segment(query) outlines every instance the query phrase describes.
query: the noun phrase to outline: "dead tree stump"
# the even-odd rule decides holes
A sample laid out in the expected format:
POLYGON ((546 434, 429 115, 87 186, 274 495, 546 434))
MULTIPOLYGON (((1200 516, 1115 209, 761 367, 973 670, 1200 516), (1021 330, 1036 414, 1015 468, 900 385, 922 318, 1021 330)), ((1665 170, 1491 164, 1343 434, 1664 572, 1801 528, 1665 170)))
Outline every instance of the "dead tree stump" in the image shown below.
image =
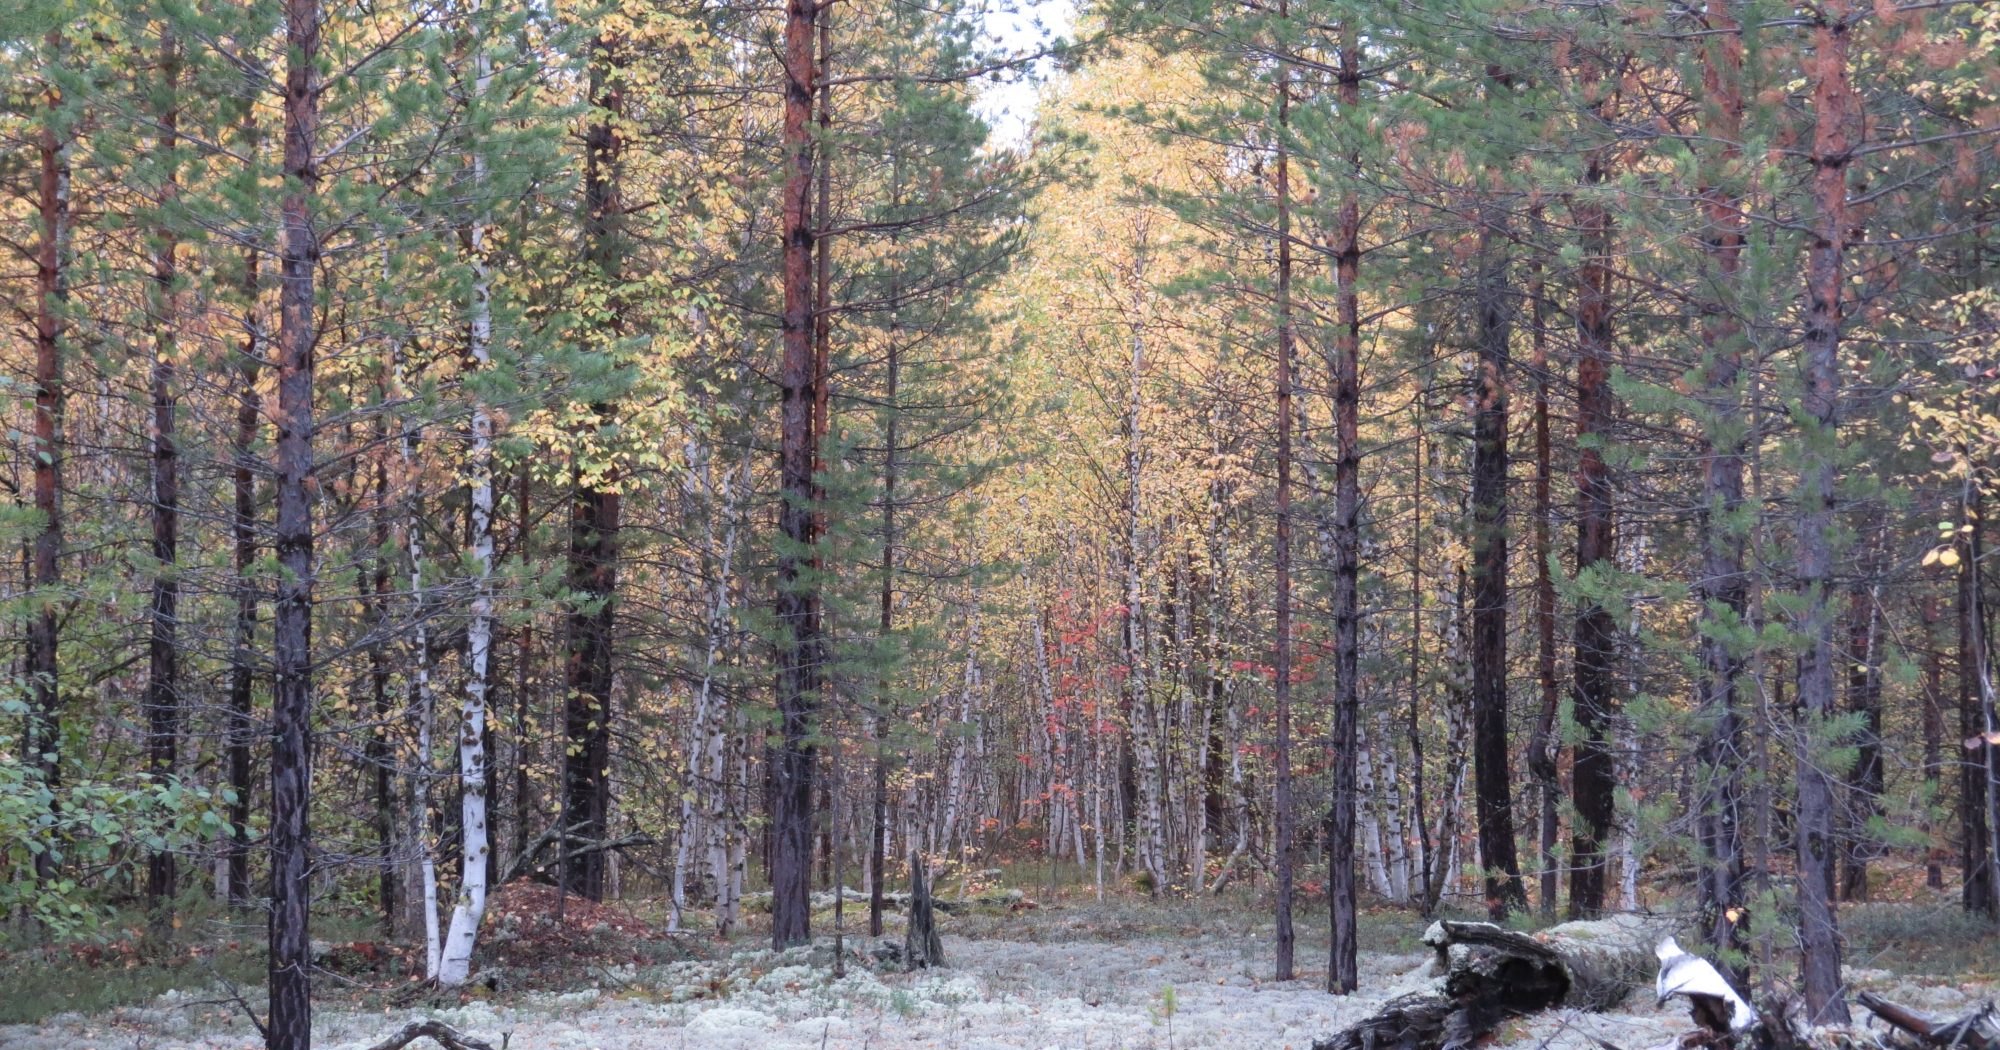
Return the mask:
POLYGON ((924 863, 920 856, 913 854, 911 860, 911 891, 909 897, 908 921, 903 954, 903 961, 909 971, 945 964, 941 941, 936 927, 934 905, 924 863))
POLYGON ((1517 933, 1488 923, 1439 921, 1430 927, 1423 940, 1434 949, 1434 990, 1400 997, 1354 1027, 1313 1042, 1314 1050, 1462 1050, 1473 1045, 1506 1018, 1561 1006, 1598 1012, 1619 1004, 1634 988, 1651 984, 1654 945, 1666 930, 1662 925, 1636 917, 1622 916, 1611 919, 1563 924, 1537 934, 1517 933))

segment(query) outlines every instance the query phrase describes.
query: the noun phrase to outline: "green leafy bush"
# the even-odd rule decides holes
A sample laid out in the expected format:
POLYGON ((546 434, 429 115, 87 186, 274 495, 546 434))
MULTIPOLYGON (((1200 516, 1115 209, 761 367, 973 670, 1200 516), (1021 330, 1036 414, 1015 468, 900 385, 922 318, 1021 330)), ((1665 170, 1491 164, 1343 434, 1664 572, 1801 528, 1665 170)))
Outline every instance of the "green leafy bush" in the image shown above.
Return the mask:
POLYGON ((154 851, 180 848, 220 834, 225 825, 221 808, 230 801, 229 793, 190 787, 174 780, 126 785, 86 780, 64 783, 55 791, 39 775, 12 756, 0 757, 0 914, 22 910, 45 935, 57 939, 75 939, 93 934, 109 910, 103 894, 107 886, 154 851), (44 853, 54 858, 56 878, 37 881, 31 874, 44 853))

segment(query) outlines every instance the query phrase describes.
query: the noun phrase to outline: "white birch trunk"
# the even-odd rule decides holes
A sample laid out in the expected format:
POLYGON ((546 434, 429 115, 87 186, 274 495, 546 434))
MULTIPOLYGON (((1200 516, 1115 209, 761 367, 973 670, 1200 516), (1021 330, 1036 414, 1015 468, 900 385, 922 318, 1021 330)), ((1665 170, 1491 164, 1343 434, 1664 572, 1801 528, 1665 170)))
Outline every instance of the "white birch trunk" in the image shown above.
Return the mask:
MULTIPOLYGON (((485 720, 490 693, 494 602, 492 575, 494 558, 493 418, 485 403, 475 396, 472 408, 471 503, 472 548, 477 572, 467 628, 468 663, 465 700, 459 728, 463 877, 436 974, 439 985, 452 988, 466 982, 486 902, 489 843, 485 742, 485 720)), ((475 371, 491 368, 492 315, 490 266, 485 257, 485 222, 477 217, 467 227, 466 249, 472 274, 468 344, 475 371)), ((475 38, 474 77, 471 105, 477 109, 491 79, 491 59, 475 38)), ((482 151, 475 146, 471 151, 473 193, 484 193, 486 170, 482 151)), ((476 20, 481 6, 475 1, 471 9, 476 20)))
MULTIPOLYGON (((433 757, 436 699, 431 679, 427 619, 423 525, 419 504, 413 499, 406 518, 406 545, 411 560, 410 583, 414 625, 412 632, 415 665, 412 683, 418 719, 418 745, 412 776, 410 841, 417 852, 417 891, 425 933, 426 977, 435 980, 440 970, 442 951, 436 871, 435 847, 427 825, 431 783, 434 776, 433 757)), ((406 478, 413 474, 417 444, 416 427, 405 420, 401 436, 401 459, 406 478)), ((407 390, 401 347, 394 351, 394 369, 399 390, 407 390)))
POLYGON ((1396 738, 1389 730, 1386 715, 1378 712, 1376 738, 1383 742, 1382 759, 1382 779, 1387 787, 1382 793, 1385 815, 1383 830, 1387 841, 1387 866, 1392 902, 1407 904, 1410 899, 1410 861, 1409 836, 1405 815, 1403 788, 1399 773, 1396 738))
POLYGON ((719 902, 727 879, 727 804, 724 794, 728 755, 726 699, 715 689, 716 672, 728 625, 730 588, 737 531, 733 495, 737 470, 723 476, 718 494, 710 457, 701 454, 702 489, 721 498, 708 523, 703 548, 716 562, 717 577, 708 599, 702 657, 702 677, 695 691, 693 711, 687 736, 680 807, 680 824, 673 871, 674 924, 677 929, 681 911, 688 905, 686 878, 697 850, 702 853, 719 902), (714 537, 714 514, 726 518, 718 554, 714 537))
POLYGON ((1382 899, 1392 899, 1393 893, 1384 856, 1380 819, 1380 808, 1371 747, 1367 731, 1357 724, 1357 748, 1353 758, 1356 763, 1356 789, 1361 803, 1360 828, 1362 835, 1362 852, 1371 889, 1382 899))
POLYGON ((964 729, 971 724, 974 695, 979 675, 977 656, 981 624, 980 596, 975 589, 966 645, 966 656, 956 722, 952 727, 954 742, 945 793, 942 821, 933 848, 940 853, 949 853, 955 841, 965 792, 965 777, 969 745, 964 729))
POLYGON ((1445 866, 1438 872, 1443 888, 1441 897, 1458 896, 1463 873, 1461 869, 1462 832, 1461 815, 1467 767, 1466 751, 1470 737, 1469 716, 1469 683, 1464 669, 1470 666, 1463 629, 1464 595, 1464 570, 1461 566, 1456 575, 1456 587, 1449 589, 1441 603, 1445 618, 1444 649, 1450 678, 1447 684, 1447 767, 1451 772, 1448 799, 1440 816, 1439 851, 1445 866))
POLYGON ((1103 810, 1104 794, 1104 777, 1103 733, 1098 723, 1102 719, 1094 719, 1088 729, 1092 752, 1091 757, 1092 825, 1094 848, 1094 886, 1096 899, 1101 902, 1104 897, 1104 884, 1106 842, 1103 810))
MULTIPOLYGON (((1613 852, 1618 859, 1620 874, 1620 908, 1633 913, 1639 908, 1638 889, 1639 869, 1643 859, 1637 845, 1638 816, 1629 791, 1620 791, 1613 852)), ((1636 749, 1635 728, 1630 717, 1620 713, 1614 732, 1618 784, 1625 785, 1636 783, 1638 753, 1636 749)), ((1622 633, 1623 661, 1627 676, 1625 696, 1628 700, 1638 694, 1642 684, 1641 673, 1642 643, 1637 607, 1632 610, 1632 621, 1622 633)), ((1620 569, 1635 578, 1644 572, 1650 538, 1643 529, 1632 529, 1619 554, 1620 569)))

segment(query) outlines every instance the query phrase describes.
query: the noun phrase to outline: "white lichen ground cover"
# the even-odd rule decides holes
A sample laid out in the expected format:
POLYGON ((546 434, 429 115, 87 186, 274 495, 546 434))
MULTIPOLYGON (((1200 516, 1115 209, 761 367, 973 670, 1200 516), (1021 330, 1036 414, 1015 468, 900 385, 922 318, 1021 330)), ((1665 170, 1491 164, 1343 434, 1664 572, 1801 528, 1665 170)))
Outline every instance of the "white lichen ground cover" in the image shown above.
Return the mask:
MULTIPOLYGON (((512 1050, 598 1050, 899 1048, 1025 1048, 1307 1050, 1313 1039, 1362 1017, 1386 999, 1427 986, 1427 956, 1368 953, 1361 958, 1362 994, 1340 999, 1321 991, 1317 975, 1286 983, 1270 982, 1270 941, 1264 930, 1102 940, 1070 935, 1051 941, 947 938, 951 968, 918 974, 878 973, 856 964, 837 982, 827 969, 824 944, 816 966, 808 952, 738 951, 720 960, 607 970, 596 988, 564 994, 522 994, 445 1009, 363 1012, 325 1007, 315 1018, 315 1045, 340 1050, 362 1048, 410 1019, 433 1015, 497 1045, 505 1035, 512 1050)), ((250 1050, 261 1045, 252 1027, 202 994, 172 993, 151 1004, 96 1016, 61 1015, 40 1026, 0 1027, 0 1046, 12 1050, 250 1050)), ((1687 1026, 1683 1012, 1654 1010, 1649 993, 1639 992, 1620 1013, 1594 1015, 1558 1010, 1511 1023, 1499 1033, 1501 1044, 1545 1050, 1591 1050, 1593 1036, 1633 1049, 1661 1045, 1687 1026)), ((1907 1004, 1946 1015, 1994 994, 1990 987, 1897 981, 1885 972, 1855 971, 1851 978, 1887 988, 1907 1004)), ((1300 961, 1324 964, 1317 947, 1300 944, 1300 961)))

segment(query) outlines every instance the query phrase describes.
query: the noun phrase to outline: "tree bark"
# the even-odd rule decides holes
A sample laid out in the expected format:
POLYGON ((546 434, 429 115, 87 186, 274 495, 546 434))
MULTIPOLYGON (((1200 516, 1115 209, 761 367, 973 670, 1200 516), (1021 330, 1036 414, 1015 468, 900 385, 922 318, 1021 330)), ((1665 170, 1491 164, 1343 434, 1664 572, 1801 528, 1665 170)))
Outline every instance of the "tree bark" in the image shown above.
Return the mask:
MULTIPOLYGON (((1536 668, 1539 701, 1535 726, 1525 759, 1537 783, 1539 818, 1538 908, 1545 919, 1555 916, 1559 892, 1559 848, 1560 754, 1562 742, 1556 728, 1560 710, 1557 668, 1557 598, 1552 567, 1552 445, 1549 400, 1550 374, 1545 317, 1545 286, 1541 259, 1532 261, 1529 294, 1532 323, 1530 367, 1534 378, 1533 426, 1535 459, 1533 491, 1534 521, 1536 668)), ((1535 212, 1535 225, 1540 228, 1540 213, 1535 212)))
MULTIPOLYGON (((378 861, 378 892, 383 934, 395 936, 399 903, 393 779, 396 764, 390 735, 394 721, 390 689, 389 642, 391 636, 392 573, 389 555, 382 553, 391 549, 392 535, 389 512, 389 482, 386 415, 377 415, 375 439, 379 450, 372 465, 374 493, 373 524, 374 559, 372 569, 371 633, 375 634, 369 647, 370 687, 375 726, 370 730, 365 756, 372 770, 374 811, 373 828, 381 855, 378 861)), ((378 387, 378 394, 386 401, 386 383, 378 387)))
POLYGON ((1593 917, 1604 910, 1608 867, 1605 845, 1614 825, 1616 776, 1611 731, 1618 712, 1614 671, 1618 649, 1617 631, 1610 610, 1588 592, 1606 585, 1600 575, 1614 569, 1613 484, 1602 446, 1609 440, 1614 410, 1610 386, 1612 271, 1609 210, 1595 195, 1608 176, 1602 154, 1592 153, 1575 213, 1584 255, 1577 288, 1578 360, 1577 372, 1578 498, 1577 572, 1584 591, 1579 597, 1574 630, 1573 711, 1581 736, 1574 748, 1572 790, 1577 817, 1573 824, 1569 914, 1573 918, 1593 917))
MULTIPOLYGON (((885 648, 893 637, 897 532, 896 527, 896 489, 898 472, 900 348, 893 325, 886 349, 885 424, 882 511, 883 554, 879 602, 879 636, 885 648)), ((887 779, 889 760, 887 733, 894 710, 887 675, 878 680, 874 727, 872 785, 872 827, 869 864, 870 881, 869 936, 881 937, 888 823, 887 779)))
POLYGON ((1988 819, 1994 804, 1991 775, 1998 747, 1986 741, 1985 734, 1993 728, 1994 712, 1980 562, 1984 554, 1982 506, 1976 480, 1965 481, 1959 509, 1960 529, 1954 548, 1959 557, 1957 587, 1960 736, 1966 743, 1960 768, 1959 811, 1963 907, 1971 913, 2000 918, 2000 867, 1994 863, 1996 825, 1988 819))
MULTIPOLYGON (((410 656, 412 666, 408 678, 411 715, 417 723, 415 755, 410 767, 409 841, 416 860, 414 872, 417 883, 411 898, 420 908, 424 934, 426 979, 435 979, 441 962, 442 948, 436 879, 437 841, 431 815, 431 792, 436 772, 433 766, 434 734, 437 704, 431 673, 430 609, 426 573, 428 567, 421 499, 413 491, 405 508, 404 545, 408 555, 411 633, 410 656)), ((415 482, 419 425, 407 417, 401 421, 400 451, 405 484, 415 482)), ((399 344, 391 350, 393 372, 398 390, 409 396, 403 347, 399 344)))
MULTIPOLYGON (((163 224, 155 233, 149 317, 152 336, 149 382, 151 398, 151 518, 153 570, 149 621, 148 674, 145 703, 148 723, 148 771, 155 784, 163 787, 175 776, 182 717, 178 627, 180 589, 177 566, 179 519, 179 458, 176 431, 177 402, 175 398, 177 239, 170 225, 163 224)), ((170 28, 160 31, 160 80, 166 101, 160 115, 157 138, 158 162, 168 166, 160 191, 161 206, 170 206, 178 191, 178 175, 171 158, 178 147, 180 48, 170 28)), ((157 924, 170 929, 177 878, 177 860, 171 847, 154 851, 148 861, 147 898, 157 924)))
POLYGON ((1839 896, 1842 901, 1863 902, 1868 900, 1868 865, 1878 848, 1870 827, 1871 819, 1883 816, 1882 797, 1884 789, 1882 683, 1882 625, 1879 607, 1881 570, 1879 536, 1865 540, 1868 546, 1860 561, 1861 578, 1850 588, 1848 598, 1847 706, 1851 714, 1859 715, 1862 723, 1856 743, 1857 759, 1850 773, 1843 823, 1839 896))
POLYGON ((278 384, 275 548, 280 570, 274 605, 274 674, 271 773, 269 976, 268 1050, 307 1050, 310 1044, 311 748, 314 511, 314 349, 317 336, 314 283, 321 251, 311 209, 319 181, 316 152, 322 84, 318 68, 322 14, 319 0, 285 0, 287 59, 285 75, 280 320, 277 354, 278 384))
POLYGON ((245 251, 243 282, 245 336, 240 360, 233 376, 236 387, 236 412, 231 471, 234 611, 229 669, 229 724, 226 751, 228 781, 233 797, 229 804, 228 897, 236 908, 249 906, 250 802, 252 765, 255 653, 259 587, 252 574, 259 546, 255 493, 255 445, 262 422, 262 400, 257 387, 264 346, 265 319, 260 309, 259 251, 245 251))
POLYGON ((1504 219, 1493 206, 1480 206, 1476 298, 1478 365, 1472 468, 1472 698, 1474 774, 1480 857, 1487 910, 1497 922, 1513 911, 1527 909, 1526 893, 1520 879, 1512 815, 1512 778, 1508 732, 1507 660, 1508 398, 1506 370, 1512 330, 1511 291, 1508 286, 1506 248, 1493 243, 1505 239, 1504 219))
MULTIPOLYGON (((1922 692, 1922 723, 1923 745, 1922 772, 1925 797, 1934 801, 1943 798, 1944 680, 1942 643, 1938 636, 1938 625, 1941 619, 1938 598, 1933 594, 1923 598, 1921 615, 1924 661, 1922 692)), ((1930 815, 1933 810, 1927 806, 1921 826, 1931 844, 1926 849, 1926 888, 1936 890, 1944 889, 1942 850, 1935 845, 1936 826, 1930 815)))
MULTIPOLYGON (((516 685, 513 722, 514 776, 512 804, 514 854, 517 858, 525 852, 533 806, 529 771, 532 754, 528 727, 531 688, 534 660, 534 617, 532 611, 519 627, 516 649, 516 685)), ((514 548, 517 556, 526 561, 533 561, 530 507, 532 469, 530 464, 524 463, 519 467, 514 548)))
POLYGON ((814 32, 819 5, 815 0, 788 0, 784 50, 785 100, 782 131, 786 174, 782 185, 783 285, 781 392, 781 540, 777 554, 778 742, 770 754, 771 856, 769 869, 773 892, 772 946, 779 949, 807 940, 810 932, 810 880, 814 831, 814 719, 823 674, 816 579, 809 568, 818 543, 812 504, 817 373, 814 340, 813 252, 815 232, 811 198, 815 158, 810 124, 816 80, 814 32))
MULTIPOLYGON (((1356 777, 1359 708, 1358 593, 1360 555, 1359 428, 1360 367, 1359 268, 1361 254, 1358 188, 1350 183, 1340 202, 1335 267, 1338 322, 1335 335, 1334 406, 1336 441, 1334 538, 1335 559, 1334 600, 1335 683, 1333 740, 1334 802, 1328 847, 1331 926, 1327 990, 1336 994, 1350 994, 1358 988, 1355 867, 1356 777)), ((1358 107, 1360 99, 1360 50, 1356 32, 1351 25, 1342 28, 1338 95, 1342 108, 1358 107)), ((1349 154, 1350 176, 1359 181, 1359 154, 1349 154)))
POLYGON ((1411 755, 1412 821, 1418 834, 1416 873, 1418 884, 1416 895, 1420 913, 1428 916, 1434 913, 1438 902, 1434 889, 1435 850, 1426 813, 1424 755, 1420 717, 1424 707, 1423 558, 1424 520, 1424 479, 1428 466, 1424 426, 1425 391, 1421 389, 1413 399, 1412 426, 1414 433, 1412 484, 1412 518, 1410 550, 1410 609, 1411 639, 1409 654, 1408 689, 1404 728, 1411 755))
POLYGON ((1614 921, 1559 925, 1532 936, 1485 923, 1437 921, 1425 933, 1424 940, 1435 952, 1433 989, 1396 998, 1363 1021, 1312 1043, 1313 1050, 1372 1050, 1376 1047, 1427 1050, 1481 1045, 1504 1018, 1555 1008, 1595 1011, 1610 1009, 1625 1000, 1631 989, 1649 983, 1654 958, 1652 945, 1663 930, 1632 918, 1614 921))
MULTIPOLYGON (((461 887, 444 942, 437 980, 444 988, 463 984, 468 977, 479 925, 485 910, 491 854, 488 823, 487 709, 492 687, 492 645, 494 629, 494 527, 493 414, 482 398, 474 394, 471 417, 472 445, 469 467, 471 547, 476 570, 467 626, 465 699, 459 728, 462 858, 461 887)), ((493 368, 492 268, 486 256, 486 160, 478 142, 470 145, 471 185, 475 214, 465 231, 464 248, 471 277, 466 346, 476 374, 493 368)), ((481 37, 481 3, 475 1, 470 10, 473 75, 469 104, 477 111, 485 97, 492 75, 491 58, 481 37)))
MULTIPOLYGON (((40 519, 32 541, 32 580, 40 601, 30 617, 24 667, 29 686, 29 730, 25 746, 42 784, 53 796, 60 784, 61 715, 57 588, 61 585, 60 558, 63 543, 61 489, 65 403, 62 350, 67 324, 70 205, 70 163, 59 88, 48 84, 44 120, 36 136, 39 165, 37 192, 40 232, 36 253, 35 380, 32 486, 34 507, 40 519)), ((55 850, 46 847, 35 855, 35 881, 44 884, 56 878, 55 850)), ((52 31, 45 40, 53 62, 64 53, 62 34, 52 31)))
POLYGON ((911 882, 906 933, 903 956, 906 969, 911 971, 944 965, 941 939, 936 928, 931 888, 926 865, 921 855, 913 853, 910 859, 911 882))
MULTIPOLYGON (((1275 177, 1277 233, 1276 314, 1277 359, 1276 372, 1276 473, 1274 551, 1274 680, 1275 732, 1273 842, 1276 937, 1275 980, 1291 980, 1294 974, 1293 871, 1294 810, 1291 759, 1292 612, 1291 605, 1291 537, 1292 401, 1294 341, 1292 322, 1292 258, 1290 236, 1289 153, 1290 67, 1282 64, 1278 72, 1278 123, 1275 177)), ((1287 0, 1278 0, 1281 19, 1288 15, 1287 0)))
POLYGON ((1731 977, 1742 980, 1743 968, 1727 958, 1744 947, 1740 924, 1746 872, 1743 844, 1741 723, 1736 685, 1744 669, 1743 645, 1736 637, 1747 629, 1748 583, 1745 566, 1744 479, 1748 434, 1740 386, 1745 339, 1733 295, 1740 269, 1746 226, 1733 168, 1741 152, 1743 39, 1732 0, 1716 0, 1707 7, 1709 35, 1703 44, 1704 136, 1702 191, 1708 294, 1702 299, 1704 449, 1703 498, 1698 519, 1704 561, 1695 591, 1702 603, 1697 628, 1701 673, 1698 685, 1702 729, 1696 756, 1697 841, 1702 855, 1697 890, 1702 933, 1731 977))
POLYGON ((1146 269, 1146 244, 1142 235, 1136 246, 1130 275, 1129 364, 1123 426, 1124 446, 1123 567, 1120 636, 1123 669, 1122 710, 1135 767, 1132 815, 1138 868, 1146 876, 1148 895, 1156 895, 1167 887, 1161 797, 1161 756, 1163 741, 1159 738, 1155 708, 1149 686, 1150 670, 1144 622, 1142 502, 1144 465, 1144 432, 1143 428, 1145 349, 1144 312, 1146 269))
POLYGON ((1805 279, 1806 313, 1801 353, 1801 459, 1799 475, 1796 577, 1803 603, 1794 628, 1804 641, 1796 662, 1800 721, 1794 746, 1798 795, 1794 837, 1799 886, 1803 994, 1809 1020, 1815 1023, 1845 1023, 1849 1016, 1842 990, 1841 953, 1834 896, 1834 781, 1823 762, 1820 730, 1835 714, 1833 623, 1830 603, 1833 572, 1840 382, 1841 301, 1847 214, 1845 175, 1851 158, 1849 135, 1856 99, 1849 77, 1850 3, 1831 0, 1818 12, 1810 68, 1815 126, 1812 144, 1814 215, 1810 231, 1805 279))
MULTIPOLYGON (((563 769, 565 823, 590 842, 609 838, 611 693, 614 674, 613 647, 621 506, 615 467, 579 471, 571 502, 571 525, 567 572, 569 589, 582 597, 569 611, 569 639, 566 653, 564 721, 566 748, 563 769)), ((625 142, 620 126, 625 110, 623 72, 626 60, 623 39, 600 34, 592 43, 590 91, 595 113, 585 134, 585 252, 594 276, 604 283, 608 303, 602 323, 608 338, 615 340, 622 330, 624 269, 627 253, 622 165, 625 142)), ((600 850, 570 852, 564 839, 562 885, 589 900, 602 900, 605 889, 605 852, 600 850)), ((608 405, 593 403, 589 415, 601 424, 609 415, 608 405)))

